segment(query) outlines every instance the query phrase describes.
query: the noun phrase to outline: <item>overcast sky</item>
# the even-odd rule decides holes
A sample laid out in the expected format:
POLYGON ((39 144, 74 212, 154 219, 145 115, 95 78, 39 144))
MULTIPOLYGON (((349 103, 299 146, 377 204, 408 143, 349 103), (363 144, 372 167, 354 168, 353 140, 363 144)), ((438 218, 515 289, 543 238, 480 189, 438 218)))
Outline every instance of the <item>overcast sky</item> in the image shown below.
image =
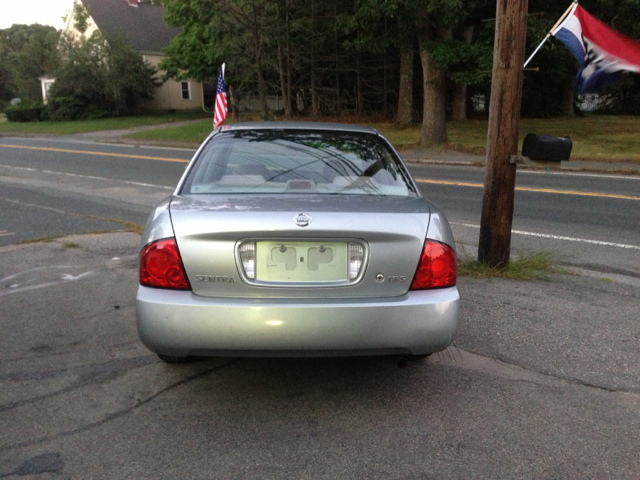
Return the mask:
POLYGON ((0 29, 4 29, 9 27, 14 24, 29 24, 38 23, 44 25, 50 25, 58 29, 63 28, 63 23, 62 19, 70 8, 72 4, 72 0, 0 0, 0 29))

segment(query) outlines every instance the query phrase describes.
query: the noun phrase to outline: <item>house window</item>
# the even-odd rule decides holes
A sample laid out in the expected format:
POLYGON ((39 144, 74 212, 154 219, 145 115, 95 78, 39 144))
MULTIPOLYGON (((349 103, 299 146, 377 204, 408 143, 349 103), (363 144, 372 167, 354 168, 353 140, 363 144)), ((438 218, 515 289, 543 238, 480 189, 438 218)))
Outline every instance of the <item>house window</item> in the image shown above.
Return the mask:
POLYGON ((190 100, 191 96, 190 95, 190 82, 186 81, 181 82, 182 99, 186 100, 190 100))

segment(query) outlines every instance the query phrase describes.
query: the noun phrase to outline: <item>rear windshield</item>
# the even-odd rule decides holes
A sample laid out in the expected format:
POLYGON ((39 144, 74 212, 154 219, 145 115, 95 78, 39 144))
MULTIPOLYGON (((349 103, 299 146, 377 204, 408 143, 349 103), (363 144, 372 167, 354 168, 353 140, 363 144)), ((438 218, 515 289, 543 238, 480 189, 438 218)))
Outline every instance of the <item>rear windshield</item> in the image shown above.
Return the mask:
POLYGON ((213 138, 200 153, 181 190, 181 194, 202 194, 235 193, 361 195, 416 196, 408 174, 386 143, 375 134, 323 131, 279 130, 259 130, 220 133, 213 138))

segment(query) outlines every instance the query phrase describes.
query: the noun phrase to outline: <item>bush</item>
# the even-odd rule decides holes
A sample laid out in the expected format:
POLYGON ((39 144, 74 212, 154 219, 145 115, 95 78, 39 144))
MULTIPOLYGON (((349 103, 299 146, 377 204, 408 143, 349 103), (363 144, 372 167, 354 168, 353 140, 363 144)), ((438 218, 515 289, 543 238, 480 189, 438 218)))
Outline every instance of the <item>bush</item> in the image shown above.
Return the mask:
POLYGON ((46 107, 44 116, 48 119, 54 121, 62 121, 87 120, 103 118, 109 116, 109 112, 105 109, 84 102, 78 98, 71 96, 63 97, 51 97, 46 107))
POLYGON ((85 106, 83 102, 79 101, 73 97, 50 97, 46 107, 46 115, 48 119, 55 121, 62 121, 77 120, 81 118, 84 112, 85 106))
POLYGON ((20 104, 7 107, 4 112, 8 121, 15 122, 28 122, 41 121, 43 118, 43 114, 45 107, 43 104, 20 104))

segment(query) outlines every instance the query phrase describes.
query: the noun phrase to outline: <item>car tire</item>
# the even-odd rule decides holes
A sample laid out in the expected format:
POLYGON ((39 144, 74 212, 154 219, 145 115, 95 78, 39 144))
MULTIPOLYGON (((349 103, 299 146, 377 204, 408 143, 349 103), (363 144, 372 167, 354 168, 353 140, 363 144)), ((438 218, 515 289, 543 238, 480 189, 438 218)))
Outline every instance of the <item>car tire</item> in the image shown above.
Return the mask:
POLYGON ((183 363, 187 361, 187 357, 182 357, 170 356, 159 354, 158 353, 158 357, 164 362, 170 364, 183 363))

